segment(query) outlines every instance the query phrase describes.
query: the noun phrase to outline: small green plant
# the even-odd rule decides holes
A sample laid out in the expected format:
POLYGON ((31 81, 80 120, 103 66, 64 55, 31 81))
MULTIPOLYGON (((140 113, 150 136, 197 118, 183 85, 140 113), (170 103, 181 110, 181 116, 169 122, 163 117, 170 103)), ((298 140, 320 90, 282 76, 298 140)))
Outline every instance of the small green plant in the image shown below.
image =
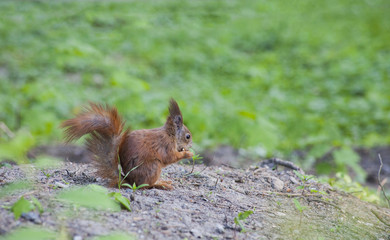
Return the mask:
MULTIPOLYGON (((128 172, 126 174, 123 178, 124 179, 121 179, 122 173, 122 168, 120 164, 118 164, 119 177, 118 182, 118 189, 121 189, 122 186, 126 186, 130 188, 134 191, 133 186, 130 185, 126 183, 123 183, 123 182, 132 171, 133 171, 143 164, 143 162, 140 163, 140 164, 134 167, 128 172)), ((142 185, 140 185, 136 190, 140 188, 141 188, 142 185)), ((135 187, 135 184, 134 185, 135 187)))
POLYGON ((19 200, 12 205, 11 210, 14 214, 15 219, 19 219, 19 218, 23 213, 27 213, 36 209, 41 213, 43 212, 43 209, 41 204, 38 199, 37 199, 33 197, 32 196, 31 201, 27 200, 22 196, 19 200))
POLYGON ((246 230, 243 224, 243 221, 247 219, 250 215, 254 213, 254 211, 250 210, 246 210, 248 211, 240 212, 239 211, 238 216, 234 218, 234 220, 235 224, 239 226, 241 228, 241 232, 246 232, 246 230))
POLYGON ((42 169, 41 168, 41 172, 45 175, 47 179, 51 177, 51 174, 50 174, 46 172, 42 169))
POLYGON ((158 204, 155 208, 155 217, 158 218, 158 213, 161 211, 158 204))
POLYGON ((203 159, 204 158, 199 155, 201 154, 195 154, 195 151, 192 149, 189 150, 195 155, 192 158, 192 168, 190 173, 186 174, 186 176, 192 175, 193 174, 199 174, 199 172, 195 173, 194 173, 194 169, 196 161, 199 160, 203 159))
POLYGON ((334 178, 324 177, 324 176, 319 179, 320 182, 327 183, 332 187, 352 194, 360 199, 373 203, 379 204, 383 203, 380 198, 376 191, 376 190, 363 186, 359 183, 353 180, 348 174, 339 172, 340 173, 336 173, 334 178))
POLYGON ((71 184, 70 183, 66 181, 63 179, 62 178, 62 182, 67 185, 71 184))
POLYGON ((315 177, 312 175, 306 175, 299 172, 295 170, 294 169, 294 173, 299 177, 302 182, 302 185, 298 186, 297 189, 302 189, 302 194, 304 193, 305 189, 307 186, 307 182, 315 177))
POLYGON ((135 183, 132 184, 134 185, 127 184, 129 183, 125 183, 121 185, 127 187, 128 187, 133 190, 131 197, 132 200, 136 199, 135 198, 135 191, 141 188, 149 186, 149 184, 142 184, 138 186, 137 187, 135 183))
POLYGON ((310 189, 310 192, 313 193, 319 193, 323 195, 327 195, 327 193, 323 191, 321 191, 314 189, 310 189))
MULTIPOLYGON (((134 167, 128 172, 126 174, 122 179, 122 168, 119 162, 118 167, 119 175, 118 184, 118 189, 121 189, 121 187, 127 187, 133 190, 133 192, 130 199, 134 200, 135 196, 135 191, 143 187, 150 186, 147 184, 142 184, 138 186, 134 183, 131 185, 127 183, 123 183, 129 174, 143 164, 143 163, 140 164, 134 167)), ((122 195, 120 192, 112 192, 108 194, 110 195, 109 196, 114 198, 115 200, 128 210, 131 211, 130 202, 130 200, 122 195)), ((119 160, 119 155, 118 158, 119 160)))
POLYGON ((306 206, 302 206, 299 201, 295 198, 294 197, 293 201, 295 205, 295 206, 300 213, 301 213, 308 208, 306 206))
POLYGON ((213 193, 214 192, 210 191, 206 193, 204 194, 206 195, 204 195, 207 200, 211 202, 214 202, 214 198, 213 200, 211 197, 213 193))
POLYGON ((135 183, 132 184, 134 185, 132 185, 125 183, 121 185, 124 186, 128 187, 134 191, 132 192, 134 192, 139 189, 143 187, 146 187, 150 185, 148 184, 142 184, 138 186, 137 187, 135 183))
POLYGON ((295 206, 300 213, 300 225, 301 223, 301 222, 303 211, 307 209, 307 208, 306 206, 302 206, 298 200, 294 198, 293 201, 295 205, 295 206))

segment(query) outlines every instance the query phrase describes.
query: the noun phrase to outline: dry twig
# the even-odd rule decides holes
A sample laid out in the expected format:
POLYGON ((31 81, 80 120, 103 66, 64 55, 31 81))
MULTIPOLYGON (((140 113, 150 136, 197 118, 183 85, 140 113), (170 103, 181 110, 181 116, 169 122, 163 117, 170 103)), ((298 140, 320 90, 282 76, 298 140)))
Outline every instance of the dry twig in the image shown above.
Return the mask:
POLYGON ((266 164, 271 164, 283 166, 297 171, 303 174, 304 174, 304 171, 299 167, 293 163, 289 161, 287 161, 277 158, 273 158, 261 162, 261 166, 268 165, 266 164))

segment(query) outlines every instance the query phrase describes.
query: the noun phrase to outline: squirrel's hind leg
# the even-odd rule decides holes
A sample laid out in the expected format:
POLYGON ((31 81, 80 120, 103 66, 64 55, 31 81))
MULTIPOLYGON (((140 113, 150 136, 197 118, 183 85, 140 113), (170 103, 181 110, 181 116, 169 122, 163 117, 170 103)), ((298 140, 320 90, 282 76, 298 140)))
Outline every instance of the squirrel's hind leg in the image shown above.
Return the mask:
POLYGON ((173 186, 170 184, 173 182, 169 181, 159 180, 157 182, 152 185, 146 187, 144 187, 149 189, 154 188, 164 190, 173 190, 173 186))

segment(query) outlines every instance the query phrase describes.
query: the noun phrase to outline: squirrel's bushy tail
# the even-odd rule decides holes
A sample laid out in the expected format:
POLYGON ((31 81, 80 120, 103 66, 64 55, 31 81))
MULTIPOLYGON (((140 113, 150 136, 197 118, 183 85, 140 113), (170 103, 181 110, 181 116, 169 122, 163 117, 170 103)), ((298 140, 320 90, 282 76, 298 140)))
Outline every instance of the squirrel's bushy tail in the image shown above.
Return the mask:
POLYGON ((128 131, 129 130, 123 131, 124 123, 118 113, 116 108, 112 108, 106 105, 99 105, 92 103, 90 103, 89 107, 85 108, 83 112, 78 115, 74 118, 65 121, 61 124, 61 128, 66 128, 65 133, 66 142, 74 141, 89 133, 89 136, 86 141, 87 149, 92 153, 93 161, 98 171, 97 174, 104 178, 109 179, 109 183, 112 187, 118 184, 119 175, 118 162, 118 156, 119 148, 128 131))

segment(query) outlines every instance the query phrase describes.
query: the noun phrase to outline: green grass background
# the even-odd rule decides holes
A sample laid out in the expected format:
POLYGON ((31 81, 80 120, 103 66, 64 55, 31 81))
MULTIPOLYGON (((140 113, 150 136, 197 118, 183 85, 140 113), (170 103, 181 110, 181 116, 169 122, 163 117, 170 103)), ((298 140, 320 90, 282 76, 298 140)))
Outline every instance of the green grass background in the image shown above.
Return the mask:
POLYGON ((185 122, 192 132, 197 149, 212 148, 220 144, 228 144, 262 156, 279 156, 290 158, 293 150, 302 149, 309 151, 309 157, 302 162, 309 167, 315 158, 335 147, 341 147, 341 157, 352 158, 350 148, 354 146, 370 147, 390 144, 390 2, 386 0, 354 1, 348 0, 312 1, 267 1, 263 0, 195 1, 178 0, 154 1, 12 1, 2 0, 0 6, 0 118, 17 136, 10 138, 2 132, 0 139, 0 157, 22 159, 26 150, 35 145, 61 142, 61 131, 57 128, 61 121, 80 111, 80 107, 89 101, 107 103, 116 106, 133 129, 158 127, 163 124, 167 114, 168 98, 175 97, 182 109, 185 122))

